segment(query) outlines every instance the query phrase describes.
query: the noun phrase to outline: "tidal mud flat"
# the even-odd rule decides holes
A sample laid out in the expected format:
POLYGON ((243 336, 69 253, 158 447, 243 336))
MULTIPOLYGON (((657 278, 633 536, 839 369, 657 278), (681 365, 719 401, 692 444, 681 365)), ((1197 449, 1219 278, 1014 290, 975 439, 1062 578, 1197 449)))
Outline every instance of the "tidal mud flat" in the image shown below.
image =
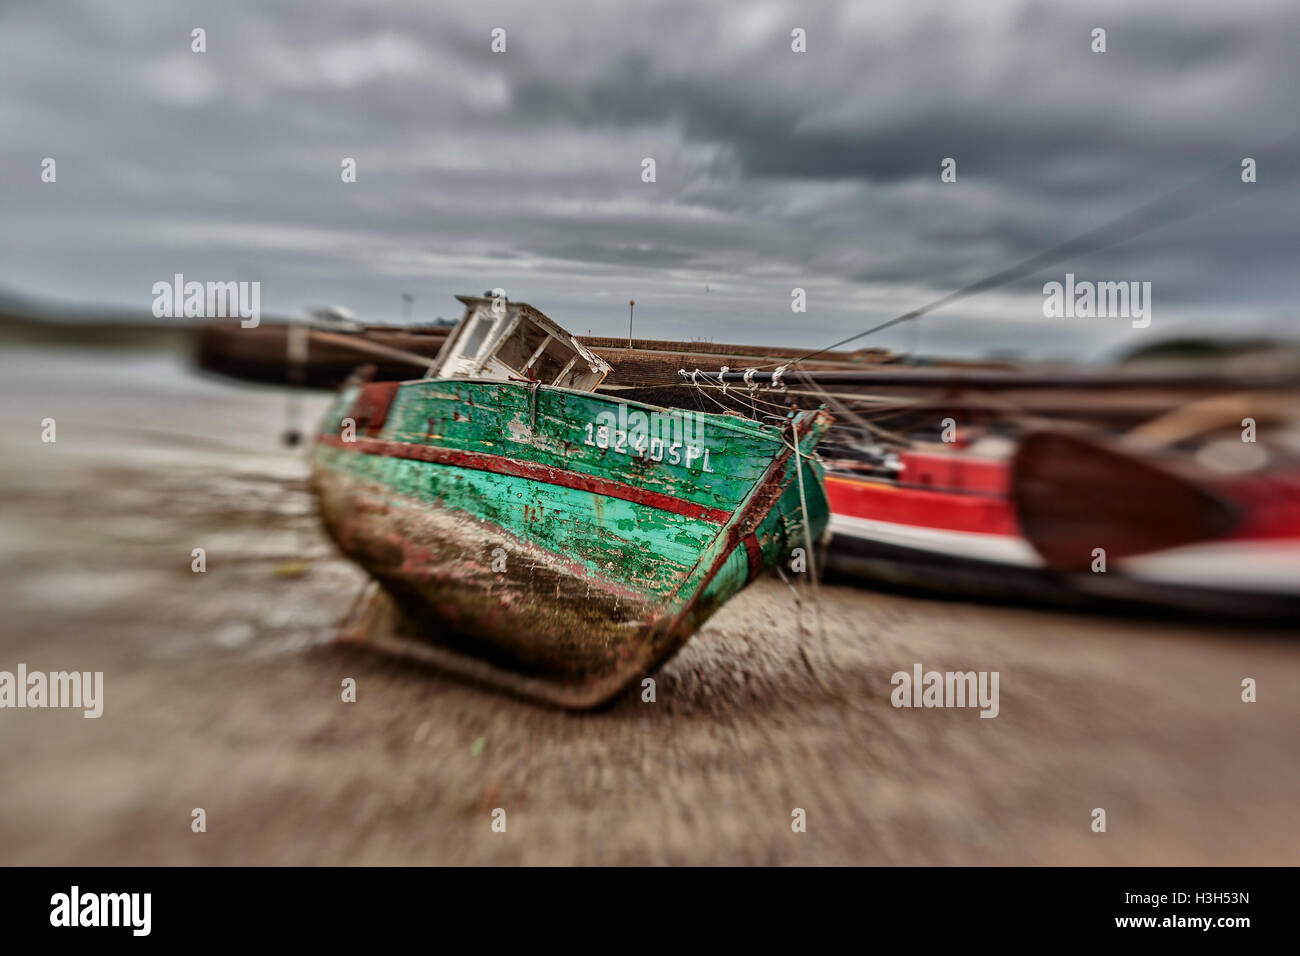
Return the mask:
MULTIPOLYGON (((1251 628, 1067 614, 922 599, 839 586, 819 589, 823 639, 811 593, 799 582, 802 612, 781 580, 765 577, 722 609, 656 677, 656 701, 631 692, 597 713, 572 714, 537 706, 332 640, 365 579, 323 536, 308 487, 304 449, 282 449, 286 394, 194 378, 173 353, 18 348, 0 355, 0 607, 0 670, 103 672, 103 716, 89 720, 77 709, 0 709, 0 864, 713 864, 1290 864, 1300 856, 1299 645, 1294 635, 1251 628), (999 673, 998 716, 983 720, 977 708, 894 708, 891 675, 923 670, 999 673), (1258 702, 1242 703, 1241 680, 1258 681, 1258 702), (1093 808, 1106 809, 1107 832, 1092 832, 1093 808), (57 441, 41 442, 43 419, 55 419, 57 441), (192 572, 192 549, 204 548, 207 571, 192 572), (343 679, 356 680, 356 703, 342 701, 343 679), (191 831, 193 809, 205 810, 206 833, 191 831), (794 809, 805 811, 807 832, 791 831, 794 809), (506 832, 491 829, 494 809, 505 810, 506 832)), ((303 424, 310 426, 329 398, 318 394, 303 403, 303 424)))

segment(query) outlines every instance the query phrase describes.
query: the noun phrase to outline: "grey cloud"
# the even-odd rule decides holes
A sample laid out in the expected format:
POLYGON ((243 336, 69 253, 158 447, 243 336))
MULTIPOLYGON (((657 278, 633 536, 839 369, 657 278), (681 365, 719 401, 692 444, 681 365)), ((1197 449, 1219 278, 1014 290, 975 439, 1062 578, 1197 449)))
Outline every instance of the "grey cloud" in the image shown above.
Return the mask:
POLYGON ((953 306, 919 334, 929 350, 981 351, 1009 346, 1095 353, 1115 330, 1048 325, 1035 310, 1042 281, 1065 272, 1154 281, 1159 315, 1222 331, 1292 322, 1300 160, 1268 145, 1293 128, 1300 10, 1267 3, 1102 4, 1083 9, 1009 1, 959 8, 936 2, 869 8, 853 3, 708 6, 672 1, 623 10, 566 3, 432 8, 384 0, 324 5, 296 0, 244 6, 141 1, 122 8, 90 2, 0 10, 0 202, 8 227, 0 236, 0 284, 25 293, 146 308, 150 283, 175 271, 225 278, 260 277, 267 312, 334 300, 377 322, 400 315, 399 290, 417 294, 416 316, 453 314, 452 293, 502 286, 582 331, 618 332, 627 298, 637 298, 639 334, 790 342, 789 288, 807 287, 811 304, 796 337, 840 338, 994 272, 1217 168, 1228 181, 1206 187, 1203 214, 1019 282, 982 302, 953 306), (1246 187, 1231 175, 1240 155, 1260 158, 1260 183, 1246 187), (60 163, 56 187, 38 182, 38 162, 49 154, 60 163), (789 53, 790 26, 807 27, 811 53, 789 53), (1110 52, 1088 53, 1088 30, 1106 26, 1110 52), (488 53, 488 30, 507 27, 509 53, 488 53), (208 29, 208 54, 189 54, 189 29, 208 29), (958 158, 958 184, 938 182, 941 157, 958 158), (358 183, 339 183, 341 157, 358 159, 358 183), (659 182, 640 182, 640 159, 655 156, 659 182))

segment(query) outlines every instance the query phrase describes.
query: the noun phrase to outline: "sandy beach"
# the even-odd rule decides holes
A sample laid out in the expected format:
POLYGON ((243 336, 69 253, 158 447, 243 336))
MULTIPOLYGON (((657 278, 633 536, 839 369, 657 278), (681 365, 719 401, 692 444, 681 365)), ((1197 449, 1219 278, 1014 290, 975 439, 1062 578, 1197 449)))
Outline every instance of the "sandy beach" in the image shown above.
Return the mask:
MULTIPOLYGON (((306 450, 281 448, 286 394, 195 377, 175 353, 15 348, 0 355, 0 608, 0 669, 103 671, 103 717, 52 709, 0 710, 0 864, 1294 864, 1300 855, 1299 644, 1294 633, 955 603, 826 584, 820 590, 821 638, 811 591, 799 582, 803 611, 780 579, 764 578, 730 603, 658 674, 653 704, 630 692, 602 711, 574 715, 519 701, 413 664, 333 641, 365 578, 323 538, 306 481, 306 450), (975 709, 898 709, 890 704, 892 673, 928 669, 1000 673, 999 715, 983 720, 975 709), (1241 702, 1244 677, 1258 680, 1258 702, 1241 702), (57 421, 57 442, 41 442, 42 419, 57 421), (1093 808, 1106 809, 1107 832, 1091 831, 1093 808), (191 571, 193 548, 206 550, 206 573, 191 571), (343 679, 356 679, 356 703, 341 700, 343 679), (193 809, 206 811, 206 832, 191 831, 193 809), (791 831, 794 809, 806 811, 806 832, 791 831), (494 809, 506 811, 506 832, 492 831, 494 809)), ((302 409, 309 428, 329 397, 315 392, 302 409)))

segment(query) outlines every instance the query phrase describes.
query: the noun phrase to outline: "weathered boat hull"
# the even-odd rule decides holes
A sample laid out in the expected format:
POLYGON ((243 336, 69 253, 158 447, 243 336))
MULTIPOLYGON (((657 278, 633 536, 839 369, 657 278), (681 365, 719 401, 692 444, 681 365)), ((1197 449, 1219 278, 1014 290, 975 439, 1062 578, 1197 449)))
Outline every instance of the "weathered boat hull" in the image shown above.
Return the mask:
MULTIPOLYGON (((827 424, 823 413, 806 414, 781 429, 736 419, 637 406, 595 394, 510 383, 438 380, 406 383, 395 388, 378 424, 375 411, 385 383, 345 391, 324 423, 314 454, 313 480, 326 526, 342 550, 368 570, 392 601, 375 624, 414 640, 439 664, 531 696, 572 708, 598 705, 670 657, 713 611, 757 575, 803 543, 804 521, 791 438, 796 433, 808 453, 827 424), (662 442, 638 430, 639 416, 665 434, 662 442), (350 442, 342 421, 354 416, 361 428, 350 442)), ((819 466, 806 456, 801 461, 810 537, 821 535, 829 515, 819 466)))

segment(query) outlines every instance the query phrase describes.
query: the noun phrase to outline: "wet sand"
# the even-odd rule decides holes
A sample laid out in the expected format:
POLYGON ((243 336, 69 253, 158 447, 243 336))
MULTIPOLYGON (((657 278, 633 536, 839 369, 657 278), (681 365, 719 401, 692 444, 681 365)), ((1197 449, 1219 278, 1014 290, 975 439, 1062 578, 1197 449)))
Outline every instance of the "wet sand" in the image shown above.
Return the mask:
MULTIPOLYGON (((364 577, 323 539, 305 483, 305 453, 278 447, 284 393, 190 378, 171 356, 6 349, 0 360, 0 669, 104 671, 104 716, 96 721, 71 710, 0 710, 0 864, 1070 864, 1293 864, 1300 860, 1300 642, 1295 634, 935 601, 838 586, 820 588, 824 643, 810 603, 803 612, 810 671, 800 654, 799 613, 788 587, 764 578, 724 608, 657 677, 657 702, 630 693, 599 713, 566 714, 471 686, 427 668, 332 642, 364 577), (1000 715, 982 720, 974 709, 894 709, 889 676, 919 663, 926 669, 1000 672, 1000 715), (1240 701, 1242 677, 1259 681, 1259 702, 1240 701), (42 418, 56 418, 57 443, 40 442, 42 418), (206 548, 207 573, 191 572, 191 550, 206 548), (1107 833, 1091 832, 1094 807, 1107 810, 1107 833), (355 678, 358 702, 343 703, 340 683, 355 678), (207 832, 191 832, 192 809, 206 810, 207 832), (806 810, 807 833, 791 832, 793 809, 806 810), (493 809, 506 810, 506 832, 492 832, 493 809)), ((315 396, 305 410, 309 426, 327 398, 315 396)))

